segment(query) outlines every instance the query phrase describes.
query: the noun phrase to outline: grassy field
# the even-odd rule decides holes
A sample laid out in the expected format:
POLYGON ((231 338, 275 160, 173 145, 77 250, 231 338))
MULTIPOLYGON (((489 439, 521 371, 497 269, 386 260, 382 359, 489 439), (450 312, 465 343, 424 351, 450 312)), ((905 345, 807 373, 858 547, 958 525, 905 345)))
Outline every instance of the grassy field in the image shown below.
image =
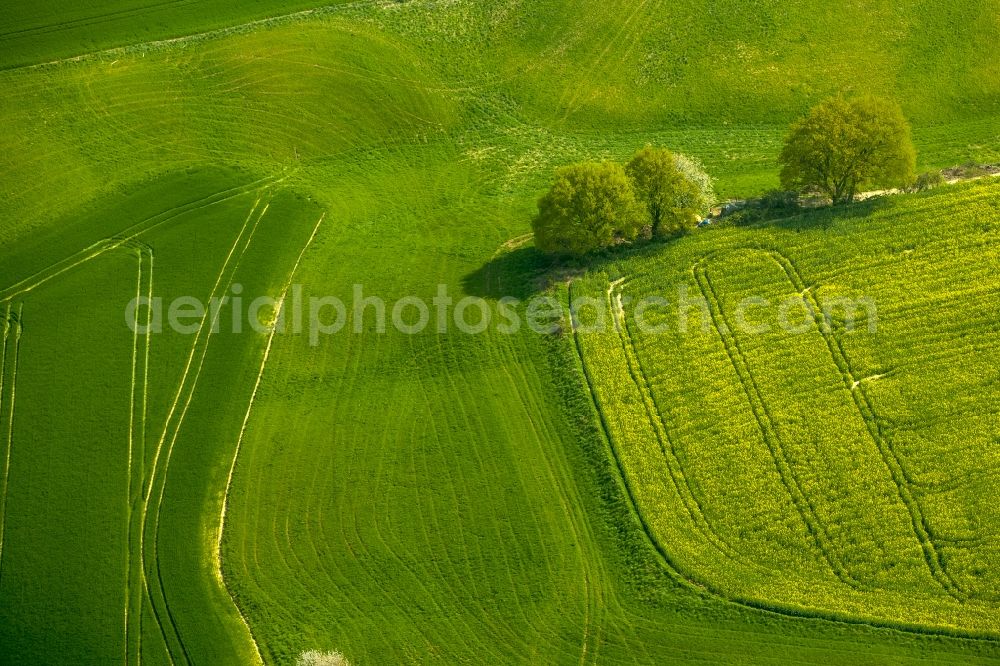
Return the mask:
POLYGON ((535 200, 555 166, 581 158, 623 157, 650 141, 701 157, 727 196, 751 195, 777 184, 775 157, 787 122, 829 92, 878 92, 898 97, 912 120, 922 168, 1000 160, 1000 70, 989 54, 999 19, 986 2, 763 5, 642 2, 546 2, 355 3, 247 27, 234 24, 300 8, 298 3, 260 3, 222 10, 215 3, 48 8, 21 3, 0 28, 0 205, 0 312, 5 322, 0 424, 5 424, 0 599, 0 662, 57 663, 290 663, 305 649, 340 649, 355 663, 951 662, 997 660, 995 491, 990 319, 969 305, 989 296, 995 263, 996 186, 966 187, 755 228, 717 229, 597 267, 571 287, 604 299, 613 280, 625 294, 642 295, 683 278, 693 289, 715 288, 714 325, 731 315, 727 303, 750 290, 776 298, 800 289, 873 290, 883 321, 877 337, 808 334, 789 341, 708 335, 655 341, 630 331, 589 338, 421 333, 340 334, 311 347, 304 335, 132 336, 121 313, 135 293, 207 297, 232 291, 280 296, 294 279, 308 295, 348 297, 355 283, 387 300, 436 294, 528 297, 549 265, 529 248, 507 245, 527 232, 535 200), (217 34, 118 49, 42 66, 18 66, 228 26, 217 34))
POLYGON ((100 50, 153 41, 173 39, 187 35, 306 10, 322 5, 339 4, 289 0, 249 0, 236 5, 218 0, 117 0, 98 2, 92 0, 70 3, 45 0, 31 3, 12 3, 0 18, 0 70, 74 57, 100 50))

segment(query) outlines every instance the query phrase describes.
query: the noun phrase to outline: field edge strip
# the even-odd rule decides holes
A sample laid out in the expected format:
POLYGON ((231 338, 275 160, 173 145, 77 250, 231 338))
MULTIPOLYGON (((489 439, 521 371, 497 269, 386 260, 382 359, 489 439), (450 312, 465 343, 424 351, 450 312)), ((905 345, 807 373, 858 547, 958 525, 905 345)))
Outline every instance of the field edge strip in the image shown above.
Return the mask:
POLYGON ((243 420, 228 473, 222 500, 216 540, 213 546, 212 558, 217 578, 226 591, 238 613, 248 633, 260 663, 265 663, 255 635, 244 613, 223 574, 222 559, 222 545, 229 502, 229 494, 238 459, 249 423, 252 411, 271 351, 275 335, 284 310, 285 300, 303 257, 315 238, 326 215, 324 212, 320 217, 306 243, 300 252, 277 301, 275 312, 275 322, 271 327, 254 385, 243 420))
POLYGON ((691 486, 677 452, 676 444, 658 407, 652 387, 639 356, 622 306, 621 293, 625 279, 623 278, 610 284, 607 293, 607 302, 627 364, 629 376, 640 394, 648 420, 653 431, 676 492, 680 498, 691 521, 705 538, 726 557, 739 561, 753 568, 763 568, 757 564, 746 560, 735 547, 719 534, 705 515, 700 501, 691 486))

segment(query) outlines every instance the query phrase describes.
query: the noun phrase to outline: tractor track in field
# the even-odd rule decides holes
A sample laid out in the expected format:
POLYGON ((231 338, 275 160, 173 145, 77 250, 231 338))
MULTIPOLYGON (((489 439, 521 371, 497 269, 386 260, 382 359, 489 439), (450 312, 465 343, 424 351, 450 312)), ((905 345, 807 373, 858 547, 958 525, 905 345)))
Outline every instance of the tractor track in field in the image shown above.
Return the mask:
MULTIPOLYGON (((132 465, 134 456, 137 370, 139 351, 138 329, 139 321, 138 309, 136 309, 132 322, 133 332, 131 367, 128 444, 127 455, 126 530, 126 543, 127 561, 125 581, 124 628, 124 664, 130 664, 130 628, 131 624, 130 613, 133 585, 132 532, 131 528, 132 498, 134 485, 132 465)), ((142 254, 139 252, 136 286, 136 303, 142 294, 142 254)))
MULTIPOLYGON (((159 522, 166 485, 166 479, 174 447, 188 410, 191 404, 211 341, 211 334, 206 334, 197 368, 192 376, 191 371, 209 316, 213 317, 209 331, 215 326, 221 313, 220 307, 214 313, 206 312, 199 324, 178 388, 164 424, 164 429, 157 443, 141 512, 140 547, 144 585, 148 593, 154 589, 156 594, 150 598, 155 611, 158 603, 162 605, 162 609, 154 614, 173 661, 173 651, 170 647, 171 637, 176 642, 186 662, 192 662, 166 597, 166 589, 157 552, 159 522), (152 549, 148 564, 155 572, 154 584, 151 588, 147 570, 146 541, 147 528, 151 532, 149 536, 152 549), (151 505, 154 489, 158 485, 157 500, 151 505), (152 505, 154 509, 153 521, 149 524, 149 513, 152 505), (183 406, 177 412, 183 396, 183 406), (169 628, 164 624, 165 615, 169 628)), ((244 238, 263 196, 255 202, 229 251, 210 294, 209 301, 220 296, 219 290, 229 273, 224 291, 228 289, 234 275, 253 238, 254 233, 267 211, 270 204, 265 205, 244 242, 244 238), (233 268, 229 270, 230 263, 240 247, 239 255, 233 268)))
POLYGON ((135 16, 140 16, 167 7, 175 5, 183 6, 195 3, 198 0, 167 0, 139 7, 118 10, 99 15, 82 17, 61 22, 26 28, 0 33, 0 43, 12 37, 16 38, 28 35, 34 36, 69 30, 85 26, 97 25, 123 18, 129 18, 135 16))
MULTIPOLYGON (((588 567, 586 558, 581 556, 582 581, 584 586, 585 602, 584 624, 579 662, 580 666, 585 666, 589 655, 590 662, 596 664, 598 659, 603 627, 603 613, 604 597, 599 586, 592 581, 592 573, 588 567)), ((587 541, 581 537, 582 533, 592 536, 584 523, 582 528, 577 524, 566 498, 570 491, 557 480, 561 477, 556 474, 552 461, 546 456, 547 470, 549 483, 560 489, 560 505, 565 519, 572 529, 577 542, 581 544, 587 541)), ((510 367, 516 368, 522 386, 531 385, 527 374, 518 362, 510 341, 504 340, 505 344, 501 352, 507 358, 500 366, 514 387, 518 384, 510 367)), ((533 411, 543 414, 536 402, 526 397, 537 395, 530 391, 515 391, 527 416, 533 411)), ((541 430, 529 416, 527 420, 535 437, 539 442, 544 441, 543 434, 552 437, 550 425, 543 420, 541 430)))
MULTIPOLYGON (((517 649, 523 651, 531 648, 523 637, 511 634, 508 628, 499 624, 487 614, 479 611, 479 620, 491 633, 494 639, 505 645, 514 646, 516 640, 517 649)), ((462 398, 470 393, 467 387, 468 380, 463 373, 453 371, 450 361, 443 361, 444 376, 456 401, 461 402, 462 398)), ((459 410, 462 430, 472 433, 487 433, 489 428, 481 420, 477 411, 471 418, 468 409, 459 410)), ((491 528, 495 533, 498 542, 503 542, 506 538, 502 531, 507 526, 494 519, 491 523, 491 528)), ((512 590, 517 587, 510 572, 514 569, 511 565, 507 551, 502 551, 509 583, 512 590)), ((472 451, 478 468, 485 474, 486 464, 477 446, 472 451)), ((449 358, 441 337, 437 335, 435 343, 437 351, 443 359, 449 358)), ((530 622, 522 603, 517 603, 517 609, 526 622, 530 622)), ((466 482, 464 477, 461 473, 456 476, 460 482, 466 482)), ((456 507, 461 504, 459 495, 455 494, 456 507)), ((463 540, 467 540, 466 531, 462 528, 463 540)), ((465 491, 467 495, 472 493, 466 485, 465 491)), ((456 469, 461 469, 461 464, 455 463, 456 469)), ((473 583, 474 592, 480 593, 473 583)), ((449 484, 453 487, 459 485, 453 482, 449 484)), ((470 576, 474 577, 474 573, 470 571, 470 576)), ((451 465, 445 465, 446 470, 451 465)))
POLYGON ((710 255, 691 268, 703 298, 708 302, 713 326, 723 343, 726 352, 749 402, 755 420, 774 461, 783 484, 806 527, 836 577, 849 587, 860 588, 861 584, 852 574, 836 553, 826 527, 816 513, 815 508, 802 488, 791 466, 777 430, 775 419, 768 408, 740 344, 736 337, 726 333, 732 329, 726 323, 720 298, 709 277, 706 264, 715 255, 710 255))
POLYGON ((283 179, 272 176, 239 186, 220 191, 193 201, 162 211, 128 227, 117 234, 100 240, 76 252, 57 261, 14 284, 0 290, 0 305, 33 290, 54 278, 109 251, 134 242, 140 236, 183 215, 215 205, 262 189, 267 186, 279 184, 283 179))
MULTIPOLYGON (((141 502, 141 490, 145 482, 145 457, 148 429, 150 358, 152 342, 152 336, 148 333, 153 322, 153 313, 152 308, 147 308, 146 330, 143 367, 143 400, 142 405, 140 447, 141 454, 138 458, 139 463, 139 483, 136 488, 138 492, 134 502, 141 502)), ((144 599, 142 585, 137 585, 136 598, 139 603, 138 626, 135 634, 136 656, 136 664, 141 663, 141 657, 142 623, 143 619, 142 606, 144 599)), ((150 274, 147 293, 148 302, 152 303, 154 291, 153 255, 150 253, 150 274)), ((141 566, 142 552, 139 546, 135 554, 140 564, 139 572, 140 584, 144 573, 141 566)), ((136 544, 141 544, 141 525, 137 523, 132 529, 136 534, 136 544)))
MULTIPOLYGON (((125 613, 126 663, 131 650, 138 661, 141 650, 142 598, 148 597, 172 664, 174 659, 170 638, 163 625, 167 622, 173 627, 177 642, 189 664, 190 658, 181 640, 165 596, 164 588, 157 561, 158 590, 163 597, 161 608, 152 595, 145 567, 145 533, 149 504, 149 497, 157 472, 155 458, 145 499, 138 498, 138 511, 132 514, 133 492, 144 485, 145 479, 140 478, 138 487, 132 485, 134 473, 144 477, 143 459, 132 470, 135 439, 136 367, 138 359, 134 357, 129 438, 129 480, 130 484, 128 504, 129 520, 128 540, 129 557, 125 613), (139 582, 135 583, 132 571, 134 557, 137 553, 139 562, 139 582), (130 647, 129 635, 133 636, 134 647, 130 647), (130 620, 139 625, 130 629, 130 620), (137 593, 132 587, 141 583, 137 593), (131 614, 130 607, 139 611, 131 614)), ((120 249, 135 251, 140 257, 140 290, 142 256, 147 256, 150 265, 147 297, 153 299, 152 275, 153 249, 138 240, 140 236, 183 215, 231 200, 279 183, 285 179, 272 176, 216 192, 157 213, 127 227, 116 235, 102 239, 48 266, 0 291, 0 303, 6 303, 8 311, 14 299, 30 292, 43 284, 108 252, 120 249)), ((145 452, 146 428, 148 409, 150 336, 146 334, 143 355, 141 425, 139 435, 141 449, 145 452)), ((0 506, 0 565, 2 561, 3 512, 0 506)), ((12 438, 13 416, 12 410, 7 428, 8 450, 12 438)), ((152 312, 147 308, 147 327, 151 322, 152 312)), ((19 320, 16 326, 19 351, 20 325, 19 320)), ((1 497, 5 503, 6 483, 5 479, 1 497)), ((5 476, 9 466, 9 454, 5 459, 5 476)), ((162 501, 163 489, 162 485, 158 499, 162 501)), ((8 356, 5 343, 4 358, 8 356)), ((157 504, 157 521, 160 508, 157 504)))
MULTIPOLYGON (((491 638, 495 643, 514 648, 514 638, 507 627, 500 625, 479 606, 471 605, 463 598, 462 607, 488 630, 491 638)), ((440 438, 439 430, 444 430, 434 418, 435 405, 425 397, 434 394, 418 372, 414 378, 420 387, 424 398, 423 406, 429 417, 428 432, 432 433, 439 447, 444 444, 440 438)), ((451 506, 458 507, 463 504, 456 489, 466 479, 460 474, 456 476, 451 470, 461 468, 458 463, 453 464, 449 461, 441 466, 439 473, 447 474, 447 484, 451 498, 451 506)), ((470 564, 471 556, 467 549, 463 548, 466 578, 470 585, 463 590, 473 598, 480 598, 483 593, 476 581, 476 573, 470 564)), ((429 546, 432 542, 431 533, 442 533, 440 527, 442 522, 434 506, 434 502, 429 502, 427 513, 434 528, 431 532, 423 524, 424 540, 429 546)), ((455 396, 463 396, 465 392, 456 382, 450 368, 446 364, 444 375, 455 396)), ((465 628, 463 635, 476 635, 475 629, 467 619, 462 619, 465 628)), ((470 540, 467 532, 458 521, 459 539, 464 544, 470 540)), ((433 566, 440 580, 444 580, 446 576, 438 561, 434 561, 433 566)), ((462 419, 465 430, 473 431, 473 426, 463 412, 462 419)), ((517 643, 515 649, 522 651, 531 647, 519 637, 522 642, 517 643)), ((431 474, 426 457, 422 457, 424 474, 431 474)), ((529 621, 522 605, 518 604, 517 609, 524 620, 529 621)), ((440 354, 444 355, 444 349, 438 340, 436 347, 440 354)), ((416 463, 411 455, 411 464, 415 469, 416 463)), ((498 530, 495 520, 491 527, 498 530)), ((482 468, 482 459, 478 457, 478 463, 482 468)), ((466 648, 475 649, 466 642, 466 648)), ((474 429, 478 432, 482 432, 482 427, 474 429)))
POLYGON ((627 279, 623 278, 610 284, 606 293, 607 302, 627 365, 630 378, 641 396, 649 425, 655 434, 660 451, 676 493, 680 497, 689 518, 703 536, 716 548, 728 558, 762 570, 766 569, 742 556, 737 549, 716 531, 706 516, 702 505, 688 479, 678 453, 676 445, 656 402, 651 383, 643 367, 624 313, 620 290, 627 279))
POLYGON ((859 381, 841 342, 829 329, 822 317, 823 308, 812 290, 808 290, 798 269, 790 259, 776 250, 770 250, 765 253, 783 270, 792 286, 803 294, 819 333, 823 337, 833 362, 839 371, 857 409, 896 487, 900 499, 906 507, 910 516, 913 532, 920 544, 925 561, 934 579, 950 596, 962 601, 974 596, 963 589, 947 570, 940 549, 931 535, 929 524, 918 499, 914 495, 905 469, 889 438, 885 437, 882 425, 864 383, 859 381))
MULTIPOLYGON (((220 28, 173 37, 116 46, 49 61, 0 67, 0 72, 9 72, 23 70, 32 70, 74 62, 79 62, 101 57, 117 57, 136 52, 146 53, 175 45, 196 42, 231 35, 249 33, 256 29, 294 23, 311 17, 341 14, 370 7, 381 7, 386 3, 382 0, 356 0, 352 2, 320 6, 294 12, 259 19, 220 28)), ((70 29, 114 20, 121 17, 81 17, 78 24, 64 29, 70 29), (89 19, 92 23, 83 23, 89 19)), ((53 32, 61 29, 62 23, 49 26, 39 26, 0 35, 0 39, 33 30, 37 31, 48 29, 53 32)), ((159 9, 175 3, 180 6, 197 2, 197 0, 169 0, 154 6, 159 9)), ((439 4, 443 0, 411 0, 425 5, 439 4)), ((141 8, 129 11, 142 15, 141 8)))
MULTIPOLYGON (((130 610, 141 606, 141 594, 136 600, 133 566, 133 536, 131 527, 136 473, 141 474, 141 453, 139 457, 139 465, 135 465, 136 408, 140 404, 136 399, 137 387, 136 374, 139 363, 138 352, 138 331, 133 333, 132 372, 130 387, 129 426, 127 471, 128 487, 126 500, 127 550, 128 555, 125 582, 124 628, 125 632, 125 664, 130 663, 130 635, 139 635, 128 628, 142 614, 132 615, 130 610)), ((137 298, 141 293, 144 277, 148 274, 148 298, 152 299, 152 273, 153 251, 149 246, 136 241, 132 238, 103 243, 105 247, 97 256, 116 249, 132 250, 138 259, 137 280, 137 298), (142 269, 143 257, 148 257, 149 270, 144 273, 142 269)), ((15 362, 12 379, 16 379, 17 360, 19 356, 21 329, 20 319, 23 313, 23 302, 17 314, 12 313, 10 300, 8 300, 4 323, 4 339, 0 360, 0 413, 2 413, 9 331, 16 331, 15 362)), ((13 433, 13 381, 10 381, 11 395, 9 416, 6 428, 6 447, 0 489, 0 565, 2 565, 3 537, 6 520, 6 501, 13 433)), ((147 334, 144 354, 140 433, 144 436, 148 389, 149 337, 147 334)), ((151 311, 148 311, 146 325, 150 324, 151 311)), ((35 287, 30 285, 26 291, 35 287)))
POLYGON ((16 316, 8 303, 4 319, 3 362, 0 366, 0 415, 3 415, 3 388, 9 385, 9 394, 6 427, 0 422, 5 444, 3 455, 3 467, 0 491, 0 578, 2 580, 4 543, 6 528, 7 506, 9 478, 12 452, 14 418, 16 401, 16 390, 21 341, 23 330, 23 302, 19 306, 16 316), (3 378, 10 355, 8 351, 10 335, 14 335, 13 363, 9 381, 5 382, 3 378))
MULTIPOLYGON (((624 21, 618 31, 609 40, 597 58, 592 61, 585 75, 582 79, 584 83, 594 79, 595 75, 604 71, 608 67, 607 56, 613 47, 624 39, 626 35, 631 36, 639 32, 638 26, 630 26, 638 15, 644 10, 650 0, 640 0, 637 7, 624 21)), ((582 83, 572 94, 568 101, 564 101, 566 95, 565 91, 555 108, 563 111, 560 122, 566 122, 570 115, 579 108, 578 102, 583 92, 582 83)), ((633 46, 638 37, 633 39, 633 46)))
MULTIPOLYGON (((701 595, 708 593, 708 588, 693 575, 686 573, 680 565, 676 563, 660 542, 652 528, 639 508, 639 504, 634 490, 617 447, 616 440, 612 435, 605 410, 600 400, 583 348, 579 333, 574 326, 572 333, 574 348, 580 363, 580 369, 605 440, 623 490, 628 500, 630 511, 641 528, 646 538, 667 570, 680 582, 690 589, 701 595)), ((569 282, 567 292, 572 304, 573 283, 569 282)))
MULTIPOLYGON (((135 533, 139 524, 132 519, 144 482, 144 459, 146 424, 148 404, 149 351, 152 335, 148 332, 152 321, 152 307, 147 307, 142 349, 140 354, 139 331, 140 325, 138 307, 135 313, 133 339, 130 402, 130 417, 128 451, 128 494, 126 502, 127 520, 127 560, 125 614, 125 664, 140 663, 141 645, 141 622, 143 593, 136 567, 141 561, 141 555, 138 551, 139 535, 135 533), (141 365, 141 383, 138 375, 141 365), (137 395, 141 390, 141 399, 137 399, 137 395)), ((138 261, 137 299, 144 295, 150 303, 153 295, 153 275, 154 257, 152 248, 141 246, 135 249, 138 261), (143 257, 147 259, 148 269, 143 272, 143 257)))

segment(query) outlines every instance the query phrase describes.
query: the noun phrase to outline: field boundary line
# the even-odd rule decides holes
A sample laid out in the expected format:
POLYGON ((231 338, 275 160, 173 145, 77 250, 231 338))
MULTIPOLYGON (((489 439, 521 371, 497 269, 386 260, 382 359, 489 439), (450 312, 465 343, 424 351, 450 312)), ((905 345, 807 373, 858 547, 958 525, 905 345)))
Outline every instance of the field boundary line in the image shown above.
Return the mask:
MULTIPOLYGON (((714 598, 737 607, 750 609, 781 617, 818 619, 846 626, 861 626, 873 629, 889 629, 922 636, 943 636, 1000 645, 1000 633, 945 626, 904 622, 872 617, 866 617, 786 603, 772 602, 725 592, 687 572, 674 561, 664 546, 660 543, 639 509, 631 483, 626 475, 607 421, 606 415, 596 392, 594 381, 589 369, 578 332, 574 330, 572 348, 579 363, 580 378, 585 386, 605 444, 605 449, 616 472, 617 484, 624 494, 631 514, 634 518, 659 563, 676 582, 699 596, 714 598)), ((567 290, 572 294, 573 282, 571 281, 567 290)))
POLYGON ((264 663, 261 651, 254 634, 243 612, 225 581, 222 569, 221 549, 229 496, 232 480, 252 411, 270 354, 275 334, 283 313, 286 296, 303 257, 315 238, 326 215, 322 213, 308 240, 301 250, 283 287, 275 309, 276 317, 269 333, 261 362, 237 440, 228 474, 221 507, 217 537, 212 555, 215 566, 215 574, 232 601, 248 633, 260 663, 264 663))
MULTIPOLYGON (((677 581, 701 596, 709 589, 694 577, 685 573, 680 565, 674 562, 670 555, 661 544, 640 510, 633 488, 618 452, 615 439, 612 435, 605 411, 598 394, 583 348, 578 329, 572 328, 576 356, 580 362, 580 368, 587 388, 611 457, 618 472, 618 477, 621 487, 626 494, 631 512, 642 529, 647 539, 669 572, 671 572, 677 581)), ((572 303, 573 281, 568 286, 569 303, 572 303)))
POLYGON ((655 435, 665 464, 676 492, 692 522, 707 540, 725 556, 758 569, 767 570, 758 564, 745 559, 734 546, 717 533, 705 515, 702 506, 690 485, 676 450, 676 445, 657 406, 651 384, 638 356, 622 303, 621 289, 626 281, 625 277, 610 284, 606 292, 608 304, 625 358, 631 380, 641 396, 648 421, 655 435))
POLYGON ((823 317, 821 305, 812 290, 807 290, 802 276, 789 258, 776 250, 769 250, 765 253, 783 270, 793 288, 801 292, 815 324, 827 347, 833 362, 839 372, 865 426, 890 474, 899 496, 909 513, 914 534, 919 542, 927 565, 935 581, 951 596, 961 601, 971 597, 948 572, 938 547, 930 533, 927 520, 920 505, 911 488, 905 469, 890 442, 883 436, 882 427, 863 382, 858 380, 840 341, 833 334, 823 317))
MULTIPOLYGON (((5 541, 9 476, 11 464, 14 416, 15 412, 17 375, 22 334, 23 332, 23 302, 19 306, 17 315, 13 315, 8 304, 8 316, 5 324, 4 359, 6 366, 6 349, 12 328, 14 336, 14 350, 12 371, 9 383, 8 415, 5 437, 6 442, 4 454, 4 463, 2 479, 2 491, 0 491, 0 580, 2 580, 4 545, 5 541)), ((2 413, 2 395, 0 395, 0 413, 2 413)))

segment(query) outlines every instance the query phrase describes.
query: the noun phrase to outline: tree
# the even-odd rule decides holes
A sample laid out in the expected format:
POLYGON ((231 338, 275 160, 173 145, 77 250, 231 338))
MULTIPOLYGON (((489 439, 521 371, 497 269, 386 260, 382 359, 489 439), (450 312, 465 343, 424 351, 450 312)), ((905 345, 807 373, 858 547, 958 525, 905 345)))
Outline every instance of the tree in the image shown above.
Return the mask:
MULTIPOLYGON (((647 146, 636 153, 625 169, 639 199, 646 206, 652 235, 656 237, 677 233, 694 227, 708 206, 703 186, 712 187, 706 175, 701 186, 682 169, 679 157, 667 150, 647 146)), ((684 158, 684 165, 690 174, 700 170, 690 158, 684 158)))
POLYGON ((703 206, 699 213, 703 216, 707 216, 717 201, 714 185, 714 180, 706 171, 701 162, 696 159, 681 153, 675 153, 674 157, 678 167, 685 176, 698 187, 702 197, 703 206))
POLYGON ((916 157, 909 125, 897 103, 869 97, 849 101, 839 98, 832 98, 814 107, 807 116, 792 125, 779 159, 782 166, 781 183, 784 188, 820 193, 836 204, 850 202, 862 188, 881 187, 905 187, 913 182, 916 157))
POLYGON ((538 214, 533 222, 536 247, 545 252, 580 255, 621 242, 634 240, 638 236, 644 221, 643 211, 637 200, 631 183, 620 165, 609 162, 598 163, 588 162, 557 169, 555 180, 549 191, 538 201, 538 214))

